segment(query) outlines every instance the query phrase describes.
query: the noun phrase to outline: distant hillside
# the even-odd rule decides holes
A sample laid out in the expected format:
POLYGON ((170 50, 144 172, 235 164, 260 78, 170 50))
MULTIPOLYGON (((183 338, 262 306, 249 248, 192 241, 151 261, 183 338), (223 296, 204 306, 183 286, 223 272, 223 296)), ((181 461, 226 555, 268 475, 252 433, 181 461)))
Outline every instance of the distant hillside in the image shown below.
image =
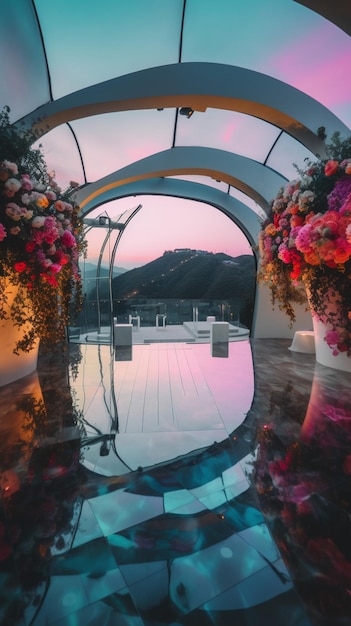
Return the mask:
MULTIPOLYGON (((97 264, 89 262, 82 262, 81 265, 81 274, 85 276, 90 278, 96 276, 97 264)), ((124 268, 114 266, 114 275, 117 276, 124 273, 128 271, 124 268)), ((102 265, 100 275, 107 275, 108 277, 109 272, 109 268, 102 265)))
POLYGON ((140 298, 157 299, 173 298, 190 299, 223 299, 234 298, 240 300, 252 300, 254 295, 256 266, 254 257, 250 255, 244 255, 234 258, 223 253, 214 254, 207 252, 186 249, 169 252, 165 252, 163 256, 141 267, 128 271, 113 279, 113 294, 116 299, 140 298))
MULTIPOLYGON (((81 273, 83 285, 83 289, 85 293, 88 293, 95 289, 96 283, 96 279, 97 265, 89 262, 81 264, 81 273)), ((101 266, 100 271, 101 289, 103 290, 103 285, 104 283, 108 284, 107 280, 109 276, 109 269, 105 267, 101 266)), ((114 276, 116 277, 128 271, 126 269, 118 267, 114 267, 114 276)), ((108 293, 108 286, 107 291, 108 293)))

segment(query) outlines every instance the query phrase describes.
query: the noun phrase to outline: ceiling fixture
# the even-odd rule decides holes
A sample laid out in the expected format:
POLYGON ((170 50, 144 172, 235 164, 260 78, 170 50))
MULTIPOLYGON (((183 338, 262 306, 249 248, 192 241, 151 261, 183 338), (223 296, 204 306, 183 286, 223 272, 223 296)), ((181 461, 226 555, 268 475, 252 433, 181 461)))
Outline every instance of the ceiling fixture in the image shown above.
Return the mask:
POLYGON ((180 115, 186 116, 188 119, 192 116, 194 112, 192 108, 190 107, 181 107, 179 111, 180 115))

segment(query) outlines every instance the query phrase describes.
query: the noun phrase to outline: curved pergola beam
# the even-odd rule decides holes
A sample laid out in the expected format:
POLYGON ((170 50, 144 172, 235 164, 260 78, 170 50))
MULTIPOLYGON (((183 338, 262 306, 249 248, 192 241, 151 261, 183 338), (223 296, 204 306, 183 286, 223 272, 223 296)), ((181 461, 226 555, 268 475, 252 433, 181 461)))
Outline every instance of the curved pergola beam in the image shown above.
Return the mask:
POLYGON ((317 129, 322 126, 326 128, 328 134, 339 130, 342 135, 349 134, 349 129, 330 111, 315 100, 302 92, 278 80, 254 71, 238 67, 213 63, 191 62, 161 66, 139 71, 91 86, 44 105, 20 120, 15 124, 20 130, 33 129, 38 138, 61 124, 77 119, 100 114, 119 111, 176 107, 190 107, 196 111, 205 111, 207 107, 237 111, 256 117, 271 123, 284 130, 304 145, 313 153, 323 155, 325 148, 323 141, 317 136, 317 129))
POLYGON ((100 205, 123 198, 144 195, 150 195, 167 196, 193 200, 211 205, 225 214, 236 224, 245 235, 253 249, 256 245, 260 228, 261 218, 250 208, 235 198, 215 188, 193 182, 175 179, 159 178, 149 178, 112 187, 101 187, 99 195, 89 200, 83 199, 85 189, 78 190, 73 198, 80 204, 84 203, 82 214, 86 216, 100 205))
POLYGON ((216 149, 201 147, 178 147, 157 153, 133 163, 93 183, 88 184, 79 191, 77 200, 84 214, 87 206, 92 207, 101 204, 99 196, 109 190, 115 189, 126 184, 150 178, 161 178, 169 176, 189 175, 202 175, 221 180, 238 189, 250 197, 267 212, 271 200, 279 189, 287 180, 273 170, 251 159, 228 152, 216 149))

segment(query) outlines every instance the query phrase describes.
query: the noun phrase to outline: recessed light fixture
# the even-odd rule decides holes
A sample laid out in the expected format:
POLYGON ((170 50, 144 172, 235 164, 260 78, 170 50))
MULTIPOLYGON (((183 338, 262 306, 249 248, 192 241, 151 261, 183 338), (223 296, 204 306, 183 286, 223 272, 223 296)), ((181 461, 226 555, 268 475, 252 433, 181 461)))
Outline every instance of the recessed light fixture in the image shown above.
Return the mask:
POLYGON ((192 108, 190 107, 181 107, 179 111, 180 115, 185 116, 188 118, 190 118, 193 114, 194 112, 192 108))

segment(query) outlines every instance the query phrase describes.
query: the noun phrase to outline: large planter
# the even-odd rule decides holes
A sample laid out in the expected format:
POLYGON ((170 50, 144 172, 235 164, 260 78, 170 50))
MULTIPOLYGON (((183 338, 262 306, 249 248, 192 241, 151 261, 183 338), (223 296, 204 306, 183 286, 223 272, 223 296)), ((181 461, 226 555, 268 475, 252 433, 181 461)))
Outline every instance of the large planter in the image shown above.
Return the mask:
MULTIPOLYGON (((14 351, 17 342, 21 338, 26 327, 19 328, 13 324, 13 320, 11 318, 4 320, 0 320, 0 387, 26 376, 36 370, 37 366, 39 347, 39 339, 37 339, 33 348, 28 352, 21 352, 17 355, 14 351)), ((17 292, 17 287, 8 282, 5 292, 7 299, 6 309, 9 313, 17 292)))
MULTIPOLYGON (((340 352, 329 346, 325 339, 328 331, 332 330, 332 326, 326 322, 325 316, 319 316, 314 309, 310 291, 306 287, 306 291, 312 317, 315 345, 316 361, 321 364, 327 367, 347 372, 351 372, 351 359, 346 352, 340 352)), ((341 322, 340 328, 343 328, 347 322, 347 306, 344 304, 342 295, 336 294, 333 298, 333 294, 329 292, 325 303, 327 314, 334 313, 341 322)))

